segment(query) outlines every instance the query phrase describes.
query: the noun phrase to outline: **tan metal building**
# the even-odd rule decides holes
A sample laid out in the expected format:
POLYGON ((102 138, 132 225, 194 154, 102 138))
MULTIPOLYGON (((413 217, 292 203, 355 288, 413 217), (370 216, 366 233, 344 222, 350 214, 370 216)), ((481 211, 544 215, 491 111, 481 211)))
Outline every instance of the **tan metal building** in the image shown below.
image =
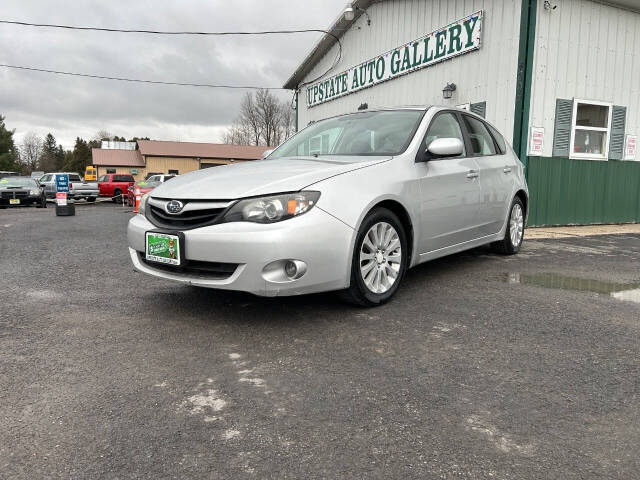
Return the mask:
POLYGON ((109 173, 121 173, 132 174, 136 180, 144 179, 149 173, 178 174, 183 174, 191 171, 233 163, 237 161, 247 161, 260 159, 262 155, 269 147, 187 142, 140 140, 137 150, 107 149, 92 149, 93 165, 97 167, 99 176, 109 173))

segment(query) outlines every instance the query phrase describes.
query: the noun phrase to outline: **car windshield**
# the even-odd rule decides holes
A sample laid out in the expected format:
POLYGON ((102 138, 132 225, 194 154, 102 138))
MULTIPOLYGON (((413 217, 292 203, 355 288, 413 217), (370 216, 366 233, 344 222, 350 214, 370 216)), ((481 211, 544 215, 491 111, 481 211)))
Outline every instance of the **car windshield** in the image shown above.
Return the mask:
POLYGON ((30 178, 16 177, 5 177, 0 180, 0 188, 21 187, 25 187, 30 188, 37 187, 37 184, 35 180, 30 178))
POLYGON ((400 154, 407 148, 424 114, 424 110, 393 110, 391 111, 376 111, 356 113, 327 119, 312 124, 288 140, 270 154, 267 158, 272 159, 302 156, 346 155, 351 156, 383 156, 400 154))
POLYGON ((160 185, 162 183, 158 181, 143 181, 145 180, 136 182, 135 186, 137 186, 141 188, 154 188, 160 185))

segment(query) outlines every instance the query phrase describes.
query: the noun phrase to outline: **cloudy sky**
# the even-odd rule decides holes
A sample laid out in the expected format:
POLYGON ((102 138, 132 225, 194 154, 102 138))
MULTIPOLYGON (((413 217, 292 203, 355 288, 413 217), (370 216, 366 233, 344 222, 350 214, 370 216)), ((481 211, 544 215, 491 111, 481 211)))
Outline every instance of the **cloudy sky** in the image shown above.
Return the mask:
MULTIPOLYGON (((285 35, 236 37, 170 36, 74 31, 0 24, 0 63, 101 75, 169 81, 281 87, 320 36, 316 33, 285 35)), ((236 116, 243 92, 231 90, 139 84, 21 71, 0 67, 0 111, 8 128, 15 129, 18 142, 28 131, 43 136, 50 132, 67 148, 71 148, 77 135, 89 140, 101 129, 120 136, 147 136, 154 139, 214 142, 221 141, 223 132, 236 116)), ((2 0, 0 20, 131 29, 220 31, 327 28, 346 4, 346 0, 299 1, 271 0, 187 0, 107 1, 67 0, 60 2, 45 0, 2 0)), ((283 100, 291 101, 291 91, 275 92, 283 100)))

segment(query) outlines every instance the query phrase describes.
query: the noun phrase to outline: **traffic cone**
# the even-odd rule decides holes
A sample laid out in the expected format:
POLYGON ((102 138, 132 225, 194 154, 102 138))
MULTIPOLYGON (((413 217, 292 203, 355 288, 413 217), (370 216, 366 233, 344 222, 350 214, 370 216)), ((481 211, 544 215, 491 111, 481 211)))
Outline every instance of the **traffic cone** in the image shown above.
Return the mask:
POLYGON ((136 188, 134 194, 135 192, 135 208, 134 213, 138 213, 139 204, 141 199, 141 193, 139 188, 136 188))

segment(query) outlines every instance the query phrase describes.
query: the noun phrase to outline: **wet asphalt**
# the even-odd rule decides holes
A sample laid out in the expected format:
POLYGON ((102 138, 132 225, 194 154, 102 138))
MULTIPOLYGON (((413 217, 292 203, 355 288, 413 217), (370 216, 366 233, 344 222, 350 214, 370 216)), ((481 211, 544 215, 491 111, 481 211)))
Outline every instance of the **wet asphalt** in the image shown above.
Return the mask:
POLYGON ((640 302, 640 234, 526 241, 519 256, 501 257, 481 248, 412 269, 394 301, 377 309, 362 309, 345 305, 332 294, 276 299, 190 288, 133 273, 127 256, 125 226, 131 215, 128 208, 105 204, 78 207, 76 217, 55 217, 53 208, 0 210, 0 478, 372 478, 627 479, 640 477, 640 302))

